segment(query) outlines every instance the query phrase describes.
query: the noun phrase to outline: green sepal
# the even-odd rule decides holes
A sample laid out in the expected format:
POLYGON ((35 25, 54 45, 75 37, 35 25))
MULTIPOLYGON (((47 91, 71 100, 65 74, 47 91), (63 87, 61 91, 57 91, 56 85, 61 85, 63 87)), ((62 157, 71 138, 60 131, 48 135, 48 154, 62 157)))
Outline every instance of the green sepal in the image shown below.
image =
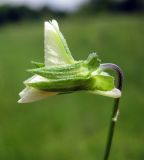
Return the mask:
POLYGON ((48 79, 50 80, 46 79, 44 81, 34 82, 35 83, 31 82, 25 83, 25 85, 31 87, 51 92, 70 92, 82 90, 86 90, 86 84, 88 83, 89 79, 89 77, 85 78, 87 77, 75 77, 77 78, 62 79, 56 80, 48 79))
POLYGON ((99 66, 101 62, 101 60, 99 59, 97 54, 96 53, 93 53, 89 54, 89 55, 86 61, 84 62, 88 65, 88 69, 91 71, 95 71, 99 66))
POLYGON ((36 68, 40 68, 45 66, 44 63, 37 62, 33 61, 30 62, 36 66, 36 68))
POLYGON ((51 67, 44 67, 32 69, 27 70, 28 72, 39 75, 40 76, 50 79, 55 79, 53 80, 62 79, 70 79, 74 78, 72 79, 79 77, 83 77, 87 76, 86 77, 90 75, 90 70, 89 72, 87 65, 83 62, 85 61, 80 61, 76 63, 71 65, 65 65, 61 67, 57 66, 51 67))

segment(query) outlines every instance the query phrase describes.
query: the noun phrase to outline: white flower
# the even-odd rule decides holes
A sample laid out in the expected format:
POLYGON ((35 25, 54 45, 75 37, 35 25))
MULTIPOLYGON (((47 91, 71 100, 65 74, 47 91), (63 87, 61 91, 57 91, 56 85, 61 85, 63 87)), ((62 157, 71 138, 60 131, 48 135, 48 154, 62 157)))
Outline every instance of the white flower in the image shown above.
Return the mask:
MULTIPOLYGON (((44 23, 44 65, 47 67, 52 67, 57 66, 55 67, 60 67, 68 65, 77 63, 78 62, 74 60, 71 54, 65 39, 61 32, 60 32, 58 24, 56 20, 52 20, 52 21, 44 23)), ((26 87, 24 90, 19 93, 20 99, 18 102, 19 103, 27 103, 36 101, 42 99, 46 98, 49 96, 51 96, 59 94, 58 92, 50 92, 38 89, 28 86, 28 84, 34 84, 38 83, 42 84, 44 82, 50 82, 50 80, 36 74, 25 81, 24 82, 24 83, 26 87)), ((121 91, 115 88, 110 91, 103 91, 99 90, 89 91, 88 89, 88 92, 95 94, 97 94, 110 97, 117 98, 121 96, 121 91)), ((94 76, 97 74, 97 70, 95 73, 95 71, 91 74, 94 76)), ((103 83, 107 81, 103 80, 102 85, 103 83)), ((64 84, 64 86, 66 85, 68 84, 64 84)), ((103 74, 105 73, 103 72, 102 72, 103 74)))

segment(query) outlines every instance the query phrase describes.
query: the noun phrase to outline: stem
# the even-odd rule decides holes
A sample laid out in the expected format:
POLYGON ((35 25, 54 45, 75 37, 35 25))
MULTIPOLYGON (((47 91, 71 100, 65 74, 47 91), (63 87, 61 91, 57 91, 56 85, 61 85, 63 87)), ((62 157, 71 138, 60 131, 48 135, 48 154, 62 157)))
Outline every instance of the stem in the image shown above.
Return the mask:
MULTIPOLYGON (((114 133, 115 129, 115 126, 118 118, 119 112, 119 104, 120 98, 116 98, 114 101, 113 111, 112 114, 112 118, 110 124, 108 136, 106 147, 104 158, 104 160, 108 160, 110 154, 112 143, 114 133)), ((102 70, 115 70, 117 74, 118 79, 117 80, 117 87, 122 93, 123 77, 124 77, 123 74, 122 70, 116 65, 114 64, 108 63, 104 63, 106 64, 101 64, 100 67, 102 70)))

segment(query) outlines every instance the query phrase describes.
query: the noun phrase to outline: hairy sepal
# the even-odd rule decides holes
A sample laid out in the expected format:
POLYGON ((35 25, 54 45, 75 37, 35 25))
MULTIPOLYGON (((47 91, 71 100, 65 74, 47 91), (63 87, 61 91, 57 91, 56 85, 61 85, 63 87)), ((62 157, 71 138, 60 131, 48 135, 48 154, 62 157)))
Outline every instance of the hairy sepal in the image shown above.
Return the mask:
POLYGON ((97 69, 100 65, 101 60, 99 59, 97 53, 93 53, 89 54, 89 55, 86 61, 84 62, 87 64, 88 68, 91 72, 98 70, 97 69))
POLYGON ((82 61, 71 65, 66 65, 59 67, 60 66, 54 67, 44 67, 33 69, 28 70, 28 72, 39 75, 46 78, 51 79, 57 80, 60 79, 65 79, 81 77, 86 76, 91 74, 91 73, 88 68, 86 64, 82 61))

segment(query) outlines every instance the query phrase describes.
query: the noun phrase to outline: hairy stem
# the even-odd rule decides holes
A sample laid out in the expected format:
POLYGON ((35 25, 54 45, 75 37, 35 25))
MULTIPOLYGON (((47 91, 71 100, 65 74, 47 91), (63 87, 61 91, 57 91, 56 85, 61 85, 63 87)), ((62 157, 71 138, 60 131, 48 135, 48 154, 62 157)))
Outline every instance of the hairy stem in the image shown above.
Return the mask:
MULTIPOLYGON (((114 101, 113 112, 112 111, 112 116, 109 129, 108 137, 107 141, 106 148, 104 156, 104 160, 108 160, 109 157, 112 144, 113 137, 115 129, 115 126, 118 118, 119 112, 119 104, 120 98, 116 98, 114 101)), ((104 63, 106 64, 101 64, 100 67, 102 70, 114 70, 117 74, 117 87, 122 93, 123 77, 124 77, 123 74, 122 70, 116 65, 114 64, 108 63, 104 63)))

